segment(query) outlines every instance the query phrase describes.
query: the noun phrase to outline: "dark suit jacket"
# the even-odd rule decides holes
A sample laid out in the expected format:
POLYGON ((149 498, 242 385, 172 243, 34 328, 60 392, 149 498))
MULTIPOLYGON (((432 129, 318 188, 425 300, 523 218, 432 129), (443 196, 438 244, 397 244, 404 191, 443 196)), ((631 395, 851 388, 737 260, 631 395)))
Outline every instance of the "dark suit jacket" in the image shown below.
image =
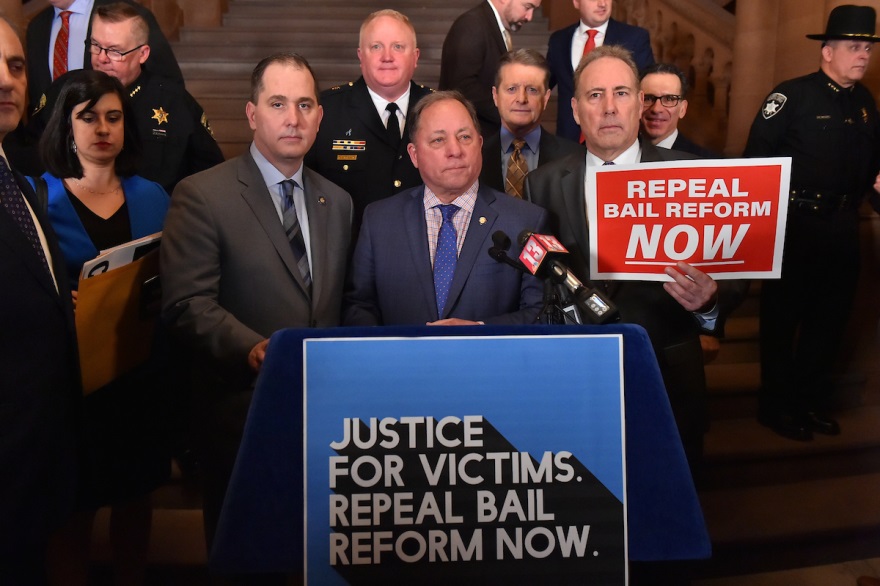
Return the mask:
POLYGON ((712 159, 724 158, 721 155, 699 145, 686 138, 680 131, 673 144, 672 149, 675 150, 693 154, 701 158, 712 159))
MULTIPOLYGON (((639 324, 647 330, 652 342, 682 437, 689 438, 701 435, 707 427, 705 381, 699 339, 701 328, 696 318, 664 290, 662 283, 645 281, 611 281, 604 284, 606 291, 618 307, 623 322, 639 324)), ((529 200, 547 209, 550 215, 551 229, 569 251, 569 266, 583 283, 589 280, 589 240, 586 219, 584 178, 586 170, 585 155, 572 155, 537 169, 526 177, 526 193, 529 200)), ((723 281, 719 285, 719 319, 716 328, 723 328, 724 319, 740 300, 744 290, 740 282, 723 281)), ((642 162, 666 161, 696 158, 686 153, 654 147, 649 141, 641 139, 642 162)))
POLYGON ((500 230, 513 237, 526 229, 539 232, 546 226, 546 212, 532 204, 486 187, 480 187, 472 217, 458 260, 443 316, 438 316, 423 203, 424 186, 420 186, 368 206, 351 266, 351 276, 345 299, 344 325, 419 325, 445 318, 458 318, 496 324, 526 324, 534 322, 542 304, 543 287, 538 279, 496 261, 487 254, 493 245, 492 234, 500 230))
MULTIPOLYGON (((500 131, 486 138, 482 147, 483 164, 480 176, 480 183, 500 191, 504 191, 505 180, 502 174, 504 159, 510 155, 501 153, 500 131)), ((565 156, 577 153, 585 156, 585 150, 583 146, 575 142, 551 134, 542 128, 538 151, 538 167, 565 156)))
POLYGON ((461 91, 475 106, 481 126, 481 134, 486 137, 500 130, 500 118, 492 97, 491 92, 501 56, 507 52, 506 46, 495 16, 487 1, 483 0, 479 5, 459 16, 452 25, 443 43, 439 86, 441 90, 455 89, 461 91))
MULTIPOLYGON (((578 141, 580 136, 580 128, 574 120, 570 105, 574 92, 574 69, 571 62, 571 48, 573 36, 578 28, 579 22, 552 33, 549 41, 547 58, 551 71, 551 88, 558 85, 557 135, 578 141)), ((648 31, 610 18, 603 45, 621 45, 630 50, 639 69, 642 69, 654 63, 654 58, 648 31)))
POLYGON ((7 212, 0 206, 0 357, 0 468, 5 472, 0 477, 0 568, 16 562, 16 556, 33 554, 45 549, 50 532, 57 527, 72 507, 75 494, 75 415, 81 393, 72 306, 64 259, 51 226, 27 182, 18 176, 20 186, 35 212, 49 244, 58 290, 29 242, 7 212))
MULTIPOLYGON (((52 82, 51 72, 48 65, 51 48, 49 46, 52 22, 55 15, 55 7, 49 6, 34 17, 28 25, 26 33, 26 42, 29 100, 29 108, 32 112, 40 103, 40 99, 52 82)), ((148 44, 150 48, 150 56, 144 65, 150 72, 182 81, 183 76, 169 43, 160 28, 152 12, 138 3, 131 0, 121 0, 135 7, 148 24, 149 28, 148 44)), ((84 69, 91 69, 91 57, 87 44, 83 46, 84 56, 84 69)), ((98 6, 112 3, 118 0, 94 0, 92 16, 98 6)), ((91 22, 87 32, 86 39, 90 38, 91 22)))
POLYGON ((406 150, 409 139, 409 114, 420 99, 433 91, 411 82, 407 121, 399 147, 395 149, 388 140, 385 127, 374 105, 362 76, 357 81, 322 92, 321 99, 324 115, 316 140, 306 158, 306 165, 349 192, 353 200, 355 213, 355 227, 359 226, 364 210, 368 204, 420 184, 421 179, 406 150), (340 140, 365 141, 364 150, 347 151, 333 150, 333 143, 340 140))

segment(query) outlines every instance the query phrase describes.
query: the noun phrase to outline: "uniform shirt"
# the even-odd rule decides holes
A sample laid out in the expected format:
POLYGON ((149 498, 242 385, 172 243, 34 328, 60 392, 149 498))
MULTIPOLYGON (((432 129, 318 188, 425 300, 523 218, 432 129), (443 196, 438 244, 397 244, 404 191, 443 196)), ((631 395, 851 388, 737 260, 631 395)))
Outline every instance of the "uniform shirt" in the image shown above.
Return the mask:
POLYGON ((197 172, 210 168, 224 160, 222 152, 214 139, 206 116, 202 108, 179 81, 150 73, 145 70, 127 89, 143 151, 138 174, 161 185, 169 194, 180 180, 197 172))
POLYGON ((878 142, 880 138, 880 118, 872 95, 862 84, 856 83, 851 89, 844 88, 836 83, 821 70, 808 75, 783 82, 768 96, 753 122, 744 154, 744 157, 792 156, 791 188, 851 195, 862 195, 872 184, 878 168, 878 142))
MULTIPOLYGON (((398 125, 402 133, 404 131, 409 102, 410 92, 408 85, 406 91, 394 101, 398 108, 396 114, 398 121, 398 125)), ((391 113, 386 109, 390 101, 385 99, 368 87, 368 92, 379 115, 382 120, 383 124, 387 129, 388 120, 391 113)))

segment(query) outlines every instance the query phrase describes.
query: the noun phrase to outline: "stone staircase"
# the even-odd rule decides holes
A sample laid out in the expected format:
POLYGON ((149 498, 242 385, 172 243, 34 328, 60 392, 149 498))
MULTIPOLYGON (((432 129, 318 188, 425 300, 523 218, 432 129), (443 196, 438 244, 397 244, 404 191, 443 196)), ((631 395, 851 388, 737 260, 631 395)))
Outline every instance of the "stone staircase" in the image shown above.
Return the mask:
MULTIPOLYGON (((260 59, 276 51, 295 51, 306 57, 317 75, 320 89, 325 89, 357 79, 360 73, 356 52, 360 25, 364 18, 379 7, 397 9, 408 16, 416 28, 420 57, 414 81, 436 88, 439 79, 442 44, 449 27, 457 16, 474 5, 474 0, 450 0, 441 4, 415 0, 392 0, 381 3, 361 3, 358 7, 344 0, 306 0, 294 3, 275 0, 231 0, 221 28, 181 27, 179 41, 172 44, 185 77, 188 89, 204 108, 210 120, 216 137, 227 158, 239 154, 249 143, 252 135, 244 116, 244 106, 249 97, 250 72, 260 59)), ((514 43, 519 47, 533 48, 545 53, 550 31, 546 19, 539 16, 514 35, 514 43)))

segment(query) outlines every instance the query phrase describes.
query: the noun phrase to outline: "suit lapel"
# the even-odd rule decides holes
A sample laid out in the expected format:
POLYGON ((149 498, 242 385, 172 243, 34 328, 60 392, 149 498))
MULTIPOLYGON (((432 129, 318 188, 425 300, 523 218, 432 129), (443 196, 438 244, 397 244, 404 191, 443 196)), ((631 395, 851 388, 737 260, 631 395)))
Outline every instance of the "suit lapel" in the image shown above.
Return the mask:
POLYGON ((484 17, 486 20, 488 29, 492 38, 501 54, 506 53, 508 49, 504 40, 504 37, 498 25, 498 22, 492 9, 488 3, 483 3, 482 8, 484 17))
POLYGON ((586 168, 585 156, 578 155, 569 156, 570 164, 566 165, 565 171, 560 175, 560 194, 571 193, 572 197, 563 197, 568 217, 563 220, 569 224, 569 228, 581 250, 589 250, 589 241, 586 214, 584 179, 586 168))
POLYGON ((330 204, 328 199, 318 187, 312 177, 311 169, 305 168, 303 174, 304 189, 310 239, 311 259, 310 269, 312 280, 312 299, 320 299, 326 282, 323 270, 330 266, 327 240, 329 216, 328 208, 330 204))
POLYGON ((499 214, 491 207, 495 200, 495 195, 489 189, 479 188, 474 208, 463 244, 457 262, 446 303, 443 318, 447 317, 460 295, 475 265, 487 239, 492 232, 492 228, 499 214))
POLYGON ((269 194, 268 189, 256 164, 248 153, 241 158, 239 165, 238 174, 239 181, 244 185, 241 195, 264 230, 269 240, 274 246, 287 269, 302 291, 304 295, 308 296, 307 289, 298 268, 278 214, 269 194))
POLYGON ((433 279, 433 270, 428 248, 427 233, 423 200, 424 196, 424 186, 412 189, 411 194, 411 200, 407 202, 403 210, 403 224, 406 228, 408 244, 415 267, 418 282, 422 291, 423 299, 429 313, 438 320, 436 298, 433 279))

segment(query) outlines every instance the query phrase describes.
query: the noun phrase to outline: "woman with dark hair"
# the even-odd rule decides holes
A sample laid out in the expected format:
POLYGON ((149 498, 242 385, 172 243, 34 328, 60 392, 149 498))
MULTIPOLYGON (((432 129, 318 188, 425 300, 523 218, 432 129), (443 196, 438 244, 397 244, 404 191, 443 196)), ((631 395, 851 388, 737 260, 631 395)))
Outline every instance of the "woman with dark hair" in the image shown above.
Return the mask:
MULTIPOLYGON (((116 79, 95 70, 75 70, 58 79, 50 119, 40 142, 40 152, 47 172, 40 178, 31 180, 35 185, 44 180, 48 194, 48 216, 59 239, 71 282, 77 284, 83 263, 94 258, 103 250, 161 231, 170 200, 160 185, 134 175, 140 150, 122 86, 116 79)), ((161 387, 158 361, 154 359, 85 397, 83 404, 82 465, 80 511, 56 539, 51 573, 65 584, 87 583, 90 536, 96 510, 102 506, 111 505, 110 538, 117 583, 139 583, 143 579, 151 522, 151 491, 167 479, 171 471, 165 420, 159 410, 168 403, 157 394, 161 387)))

